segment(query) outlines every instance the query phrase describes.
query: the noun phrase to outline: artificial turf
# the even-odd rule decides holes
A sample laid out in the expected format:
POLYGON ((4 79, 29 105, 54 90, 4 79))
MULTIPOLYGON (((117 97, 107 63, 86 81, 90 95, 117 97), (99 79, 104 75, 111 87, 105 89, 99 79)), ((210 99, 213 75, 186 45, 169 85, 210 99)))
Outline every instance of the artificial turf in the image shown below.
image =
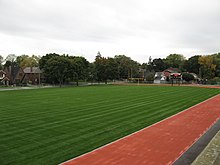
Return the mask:
POLYGON ((59 88, 9 91, 0 91, 0 164, 3 165, 9 164, 18 165, 30 164, 32 165, 57 164, 69 159, 80 155, 143 128, 174 114, 213 96, 220 93, 218 89, 214 89, 190 87, 139 86, 93 86, 91 87, 59 88))

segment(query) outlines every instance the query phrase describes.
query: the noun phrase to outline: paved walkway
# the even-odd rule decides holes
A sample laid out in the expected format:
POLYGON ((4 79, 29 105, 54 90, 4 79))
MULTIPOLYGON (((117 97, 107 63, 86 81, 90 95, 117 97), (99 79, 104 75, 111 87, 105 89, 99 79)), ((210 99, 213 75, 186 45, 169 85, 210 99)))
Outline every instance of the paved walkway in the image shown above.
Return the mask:
POLYGON ((0 88, 0 93, 2 91, 6 91, 19 90, 33 89, 49 88, 55 87, 53 86, 33 86, 31 87, 12 87, 0 88))
POLYGON ((145 165, 143 164, 152 165, 159 165, 172 164, 176 160, 200 137, 220 118, 220 95, 218 95, 171 117, 153 125, 142 130, 96 150, 69 161, 62 163, 65 165, 132 165, 145 165))
POLYGON ((200 164, 209 165, 220 165, 220 130, 216 135, 204 150, 199 156, 192 164, 193 165, 202 165, 200 164))

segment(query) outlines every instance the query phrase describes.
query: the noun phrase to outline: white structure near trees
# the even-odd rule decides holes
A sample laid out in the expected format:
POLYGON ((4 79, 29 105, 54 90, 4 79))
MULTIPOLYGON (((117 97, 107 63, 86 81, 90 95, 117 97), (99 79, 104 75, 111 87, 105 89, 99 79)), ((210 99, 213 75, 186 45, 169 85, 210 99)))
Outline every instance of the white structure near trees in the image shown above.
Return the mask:
POLYGON ((2 70, 0 70, 0 85, 9 85, 9 80, 6 75, 6 73, 2 70))

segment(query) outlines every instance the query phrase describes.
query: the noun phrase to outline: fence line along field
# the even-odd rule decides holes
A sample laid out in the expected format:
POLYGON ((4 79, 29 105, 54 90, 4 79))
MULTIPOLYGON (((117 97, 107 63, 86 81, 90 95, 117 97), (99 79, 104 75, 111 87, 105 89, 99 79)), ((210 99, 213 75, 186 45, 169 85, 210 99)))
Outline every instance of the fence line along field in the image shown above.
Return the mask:
POLYGON ((218 89, 187 87, 142 86, 94 86, 90 87, 68 88, 39 89, 31 90, 5 91, 0 92, 0 164, 37 164, 57 164, 69 159, 75 157, 141 129, 181 111, 189 107, 220 93, 218 89))

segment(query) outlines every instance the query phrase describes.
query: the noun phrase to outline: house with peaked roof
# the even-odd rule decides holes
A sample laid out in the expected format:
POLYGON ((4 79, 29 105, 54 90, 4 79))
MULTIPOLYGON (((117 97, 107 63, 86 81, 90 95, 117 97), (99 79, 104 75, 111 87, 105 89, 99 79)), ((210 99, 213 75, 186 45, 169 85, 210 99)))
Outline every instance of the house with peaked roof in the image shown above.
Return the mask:
POLYGON ((163 72, 156 72, 154 76, 154 83, 157 84, 163 83, 167 83, 166 78, 166 77, 163 72))
POLYGON ((173 68, 171 67, 167 69, 162 72, 156 72, 154 78, 154 83, 158 84, 163 83, 169 83, 169 79, 172 77, 174 76, 172 75, 180 75, 181 73, 181 71, 177 68, 173 68))
POLYGON ((39 67, 27 67, 23 69, 17 65, 10 65, 12 66, 5 67, 3 72, 3 70, 2 69, 0 76, 0 84, 2 80, 1 77, 7 75, 7 78, 5 78, 6 81, 6 79, 8 80, 8 84, 11 85, 15 85, 28 84, 26 83, 33 84, 40 84, 43 76, 42 77, 42 72, 39 67))
POLYGON ((24 71, 24 76, 22 80, 23 83, 38 84, 42 83, 41 82, 42 76, 42 72, 39 67, 26 67, 25 69, 24 67, 23 73, 24 71))
POLYGON ((180 73, 181 71, 177 68, 173 68, 171 67, 163 71, 163 74, 167 77, 168 77, 172 74, 171 73, 173 74, 176 73, 180 73))
POLYGON ((9 79, 6 75, 6 73, 2 70, 0 70, 0 85, 7 85, 8 87, 9 83, 9 79))

